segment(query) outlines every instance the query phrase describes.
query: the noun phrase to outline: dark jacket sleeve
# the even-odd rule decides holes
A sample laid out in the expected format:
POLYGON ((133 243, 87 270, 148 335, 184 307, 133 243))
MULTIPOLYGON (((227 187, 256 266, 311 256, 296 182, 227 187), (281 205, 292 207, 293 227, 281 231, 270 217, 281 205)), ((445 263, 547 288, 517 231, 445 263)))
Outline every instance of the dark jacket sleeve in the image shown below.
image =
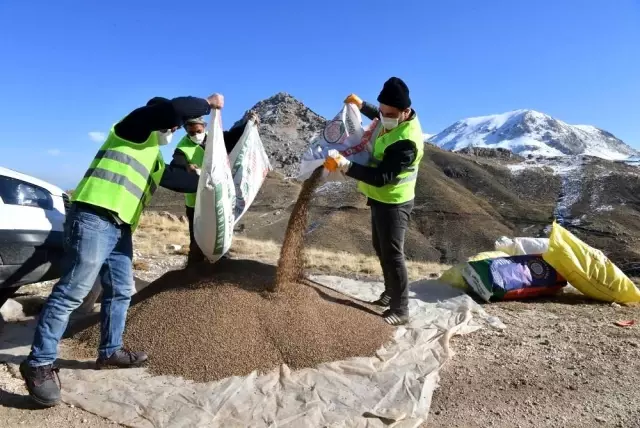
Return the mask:
POLYGON ((143 143, 148 139, 151 132, 168 129, 175 127, 181 126, 186 119, 203 116, 210 113, 210 107, 208 103, 205 99, 194 97, 177 97, 168 102, 163 102, 147 106, 141 107, 133 111, 115 126, 115 132, 119 137, 134 143, 143 143))
POLYGON ((170 164, 171 165, 166 165, 163 175, 160 182, 160 186, 179 193, 196 193, 198 185, 199 177, 196 173, 190 172, 184 168, 170 164))
POLYGON ((372 104, 371 104, 367 102, 363 102, 363 104, 361 110, 360 110, 362 114, 371 120, 378 118, 380 113, 378 108, 372 104))
POLYGON ((416 159, 417 151, 414 144, 411 140, 400 140, 391 145, 386 149, 383 159, 377 166, 373 167, 352 163, 346 175, 357 180, 376 187, 381 187, 391 183, 396 179, 398 175, 406 170, 416 159))
POLYGON ((189 164, 189 163, 183 151, 178 149, 176 149, 173 154, 173 157, 170 166, 174 167, 187 168, 189 164))

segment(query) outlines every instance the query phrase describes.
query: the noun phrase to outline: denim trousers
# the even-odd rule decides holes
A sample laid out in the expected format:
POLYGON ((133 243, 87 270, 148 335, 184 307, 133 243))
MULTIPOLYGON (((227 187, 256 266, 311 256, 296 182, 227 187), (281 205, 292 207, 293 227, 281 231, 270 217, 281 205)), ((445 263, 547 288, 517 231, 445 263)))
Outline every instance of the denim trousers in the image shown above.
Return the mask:
POLYGON ((62 268, 62 276, 54 287, 41 312, 28 361, 31 366, 37 366, 53 364, 57 357, 58 344, 66 329, 71 313, 81 305, 99 274, 103 289, 100 318, 101 324, 101 338, 98 351, 99 358, 107 358, 122 347, 122 338, 126 321, 126 317, 134 287, 132 265, 132 239, 130 225, 119 225, 106 215, 99 214, 87 206, 74 204, 69 211, 65 224, 65 253, 62 268))
POLYGON ((371 202, 372 238, 374 248, 379 260, 383 272, 385 288, 385 294, 390 297, 390 309, 402 315, 408 314, 408 275, 405 262, 404 247, 405 235, 408 228, 414 201, 412 200, 406 203, 394 205, 371 202))

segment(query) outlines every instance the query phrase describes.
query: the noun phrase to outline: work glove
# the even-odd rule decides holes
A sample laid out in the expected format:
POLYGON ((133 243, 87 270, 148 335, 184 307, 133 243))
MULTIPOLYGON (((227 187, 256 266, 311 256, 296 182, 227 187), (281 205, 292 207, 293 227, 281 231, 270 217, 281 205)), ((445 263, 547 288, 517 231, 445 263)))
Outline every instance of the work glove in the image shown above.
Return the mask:
POLYGON ((351 162, 341 155, 338 150, 333 149, 328 151, 328 156, 327 156, 323 165, 326 172, 340 172, 344 174, 348 171, 351 165, 351 162))
POLYGON ((359 110, 362 109, 363 104, 363 100, 355 94, 350 94, 344 101, 345 104, 354 104, 359 110))

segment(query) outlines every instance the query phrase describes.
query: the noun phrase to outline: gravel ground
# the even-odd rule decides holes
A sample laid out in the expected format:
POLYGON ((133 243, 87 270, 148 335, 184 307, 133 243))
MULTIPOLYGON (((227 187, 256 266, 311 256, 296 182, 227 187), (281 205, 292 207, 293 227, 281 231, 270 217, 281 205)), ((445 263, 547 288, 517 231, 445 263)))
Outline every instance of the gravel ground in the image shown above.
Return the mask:
MULTIPOLYGON (((618 321, 629 320, 640 322, 640 308, 590 302, 570 295, 564 298, 530 303, 506 302, 484 306, 488 313, 500 317, 507 326, 503 332, 484 330, 453 339, 452 346, 456 354, 441 372, 440 388, 435 392, 428 427, 524 427, 640 427, 640 325, 623 328, 613 324, 618 321)), ((64 405, 48 410, 31 410, 21 380, 4 365, 0 365, 0 426, 5 427, 36 427, 67 428, 117 426, 87 412, 64 405)), ((25 291, 34 295, 46 295, 51 286, 26 286, 25 291)), ((135 272, 149 281, 163 269, 152 266, 145 273, 135 272)), ((184 259, 177 257, 167 265, 179 267, 184 259)))
MULTIPOLYGON (((39 409, 34 407, 28 397, 24 383, 16 367, 5 364, 0 364, 0 426, 4 428, 26 427, 70 428, 93 427, 115 427, 120 425, 75 407, 64 404, 48 409, 39 409)), ((136 258, 145 269, 134 271, 135 276, 146 281, 151 282, 170 270, 182 268, 186 260, 184 256, 145 257, 137 254, 136 258)), ((44 301, 49 294, 55 281, 50 281, 22 287, 15 299, 22 303, 26 314, 38 313, 44 301)))
MULTIPOLYGON (((52 408, 42 409, 34 406, 28 397, 26 388, 16 366, 9 366, 5 364, 0 364, 0 426, 4 428, 24 427, 71 428, 89 427, 96 428, 108 427, 112 428, 120 425, 75 407, 64 404, 52 408)), ((65 357, 64 353, 60 356, 65 357)))
POLYGON ((428 426, 432 428, 511 427, 640 427, 640 329, 638 325, 627 327, 616 326, 615 322, 627 320, 640 321, 640 309, 590 302, 573 293, 551 301, 539 301, 534 303, 506 302, 485 306, 487 312, 500 318, 508 327, 503 331, 482 330, 467 336, 454 338, 452 346, 456 354, 441 373, 441 387, 435 392, 428 426))

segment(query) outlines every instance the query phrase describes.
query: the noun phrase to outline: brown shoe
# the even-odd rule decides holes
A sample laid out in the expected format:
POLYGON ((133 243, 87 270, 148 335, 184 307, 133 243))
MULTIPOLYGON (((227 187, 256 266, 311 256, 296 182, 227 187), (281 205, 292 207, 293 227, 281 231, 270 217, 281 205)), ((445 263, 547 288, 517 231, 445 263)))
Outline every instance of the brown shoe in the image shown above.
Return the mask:
POLYGON ((148 359, 148 355, 144 352, 134 352, 122 347, 121 349, 112 354, 109 358, 105 359, 99 358, 96 361, 96 369, 111 368, 132 368, 142 366, 148 359))

